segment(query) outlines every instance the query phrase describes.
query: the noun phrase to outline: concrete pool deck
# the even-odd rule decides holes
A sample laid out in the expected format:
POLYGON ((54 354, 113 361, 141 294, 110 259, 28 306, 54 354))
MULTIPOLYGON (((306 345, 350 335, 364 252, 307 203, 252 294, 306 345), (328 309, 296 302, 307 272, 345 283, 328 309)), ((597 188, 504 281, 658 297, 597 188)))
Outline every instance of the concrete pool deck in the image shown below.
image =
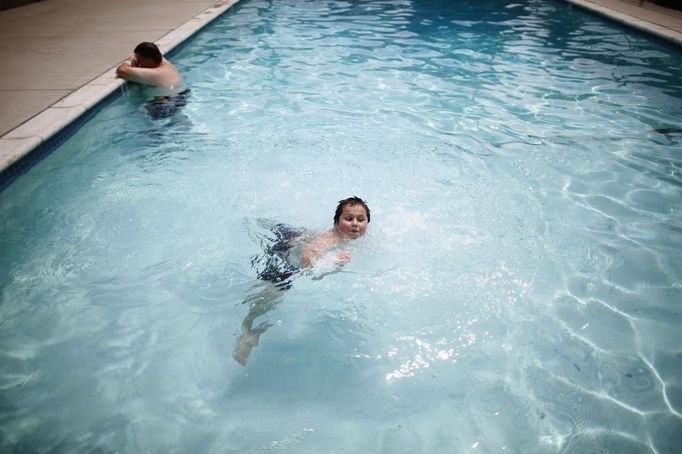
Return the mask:
MULTIPOLYGON (((114 69, 123 60, 129 57, 135 45, 142 41, 155 41, 163 52, 169 52, 240 0, 44 0, 40 2, 0 12, 0 59, 3 63, 0 77, 0 172, 8 168, 121 86, 124 82, 115 78, 114 69)), ((565 0, 570 3, 593 11, 682 46, 682 11, 665 8, 647 1, 640 6, 640 0, 565 0)))
POLYGON ((564 0, 570 3, 608 17, 616 21, 672 42, 682 47, 682 11, 664 7, 649 1, 640 2, 640 0, 564 0))

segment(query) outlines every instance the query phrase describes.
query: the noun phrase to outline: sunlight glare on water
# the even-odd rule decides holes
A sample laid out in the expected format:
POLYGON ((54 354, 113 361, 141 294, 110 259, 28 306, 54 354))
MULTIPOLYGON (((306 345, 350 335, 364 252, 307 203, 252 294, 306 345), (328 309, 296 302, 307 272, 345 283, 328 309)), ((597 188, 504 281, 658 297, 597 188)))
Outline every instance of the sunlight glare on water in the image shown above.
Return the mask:
POLYGON ((0 378, 3 452, 292 452, 296 453, 607 452, 673 453, 682 443, 682 388, 680 362, 681 241, 682 53, 558 2, 278 1, 244 0, 172 56, 191 91, 188 104, 171 117, 154 121, 145 111, 143 90, 132 86, 42 162, 0 194, 1 230, 0 378), (367 235, 347 246, 353 260, 340 270, 317 268, 300 275, 275 307, 257 320, 269 326, 243 367, 231 355, 248 309, 243 303, 258 278, 251 261, 269 239, 268 221, 320 230, 330 228, 337 200, 354 195, 367 199, 372 216, 367 235))

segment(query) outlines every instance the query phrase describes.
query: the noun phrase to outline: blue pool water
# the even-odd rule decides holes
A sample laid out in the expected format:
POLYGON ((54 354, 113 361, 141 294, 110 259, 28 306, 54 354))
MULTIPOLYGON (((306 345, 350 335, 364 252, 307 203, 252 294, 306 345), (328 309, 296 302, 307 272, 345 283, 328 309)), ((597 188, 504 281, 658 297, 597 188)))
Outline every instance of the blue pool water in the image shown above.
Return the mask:
POLYGON ((0 452, 88 452, 495 453, 678 452, 682 443, 682 189, 682 53, 557 1, 243 1, 172 56, 191 90, 188 104, 172 117, 153 121, 145 110, 143 93, 131 87, 62 146, 0 194, 0 403, 0 452), (349 246, 354 259, 337 274, 300 276, 278 305, 258 320, 272 323, 243 367, 231 357, 247 307, 242 305, 257 277, 251 262, 267 236, 262 219, 316 229, 329 228, 337 200, 352 195, 365 198, 373 212, 367 235, 349 246))

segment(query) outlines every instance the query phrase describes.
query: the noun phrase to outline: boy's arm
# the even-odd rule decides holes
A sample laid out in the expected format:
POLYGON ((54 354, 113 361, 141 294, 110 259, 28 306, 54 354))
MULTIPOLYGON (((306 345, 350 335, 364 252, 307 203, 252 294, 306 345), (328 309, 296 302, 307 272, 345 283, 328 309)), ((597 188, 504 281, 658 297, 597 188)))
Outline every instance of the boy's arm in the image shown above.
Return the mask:
MULTIPOLYGON (((319 237, 310 244, 302 247, 300 262, 301 266, 305 268, 308 268, 312 266, 317 258, 329 249, 334 243, 334 238, 332 234, 326 233, 319 237)), ((351 256, 349 252, 342 250, 336 253, 336 260, 338 264, 343 265, 351 260, 351 256)))
POLYGON ((122 63, 117 67, 116 72, 117 76, 127 80, 148 85, 158 85, 158 70, 155 68, 139 68, 132 65, 132 61, 128 61, 123 63, 122 63))
POLYGON ((303 246, 301 252, 300 263, 302 268, 307 268, 311 267, 314 261, 320 254, 320 250, 318 246, 316 246, 317 240, 312 244, 303 246))

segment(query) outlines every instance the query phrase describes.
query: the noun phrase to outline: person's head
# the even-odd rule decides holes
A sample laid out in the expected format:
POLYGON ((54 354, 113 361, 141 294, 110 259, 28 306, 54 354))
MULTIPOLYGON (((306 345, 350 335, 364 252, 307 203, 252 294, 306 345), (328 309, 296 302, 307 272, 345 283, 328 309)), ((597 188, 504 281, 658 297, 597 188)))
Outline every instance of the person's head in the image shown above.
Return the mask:
POLYGON ((339 232, 345 236, 352 239, 356 239, 360 237, 365 233, 367 226, 370 221, 370 210, 365 202, 358 197, 355 196, 339 201, 334 217, 334 225, 339 232))
POLYGON ((149 68, 156 68, 161 64, 163 57, 158 47, 154 43, 148 42, 142 42, 135 47, 134 51, 135 57, 138 67, 149 68))

